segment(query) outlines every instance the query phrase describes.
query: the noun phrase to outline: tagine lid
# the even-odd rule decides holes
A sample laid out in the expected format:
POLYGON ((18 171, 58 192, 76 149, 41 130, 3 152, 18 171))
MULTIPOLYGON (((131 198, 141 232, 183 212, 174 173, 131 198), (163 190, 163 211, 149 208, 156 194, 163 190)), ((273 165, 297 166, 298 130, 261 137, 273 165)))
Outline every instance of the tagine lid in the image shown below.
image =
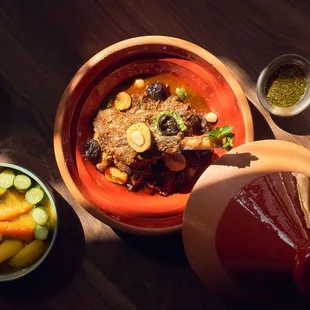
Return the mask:
POLYGON ((232 150, 217 160, 205 171, 196 184, 188 201, 184 216, 182 229, 185 251, 191 266, 196 274, 209 289, 228 297, 237 298, 270 297, 285 291, 310 293, 310 196, 309 192, 310 176, 310 152, 301 146, 288 142, 276 140, 267 140, 244 144, 232 150))

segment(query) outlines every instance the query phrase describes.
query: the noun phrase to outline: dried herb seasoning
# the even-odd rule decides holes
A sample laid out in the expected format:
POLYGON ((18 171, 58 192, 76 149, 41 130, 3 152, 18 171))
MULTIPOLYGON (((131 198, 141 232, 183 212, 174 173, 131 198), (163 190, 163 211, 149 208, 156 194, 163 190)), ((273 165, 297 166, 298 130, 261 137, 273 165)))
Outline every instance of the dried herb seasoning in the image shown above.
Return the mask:
POLYGON ((293 64, 288 64, 280 67, 272 74, 267 83, 267 98, 271 104, 281 107, 288 107, 292 106, 296 104, 301 100, 305 93, 307 88, 307 78, 303 70, 300 66, 293 64))

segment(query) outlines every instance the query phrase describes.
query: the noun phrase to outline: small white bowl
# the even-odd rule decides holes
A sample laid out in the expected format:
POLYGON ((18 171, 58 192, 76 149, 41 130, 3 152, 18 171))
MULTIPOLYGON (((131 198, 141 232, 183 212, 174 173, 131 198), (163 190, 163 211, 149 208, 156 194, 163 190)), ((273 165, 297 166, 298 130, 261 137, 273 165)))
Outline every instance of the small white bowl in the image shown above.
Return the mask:
POLYGON ((274 115, 282 117, 288 117, 296 115, 302 112, 309 106, 310 102, 310 62, 305 58, 301 56, 294 54, 285 54, 273 60, 260 74, 257 83, 257 95, 260 102, 263 107, 269 112, 274 115), (300 66, 303 70, 307 78, 307 87, 306 92, 302 99, 296 104, 290 107, 279 107, 271 104, 267 98, 266 90, 268 81, 271 75, 280 67, 287 64, 294 64, 300 66))

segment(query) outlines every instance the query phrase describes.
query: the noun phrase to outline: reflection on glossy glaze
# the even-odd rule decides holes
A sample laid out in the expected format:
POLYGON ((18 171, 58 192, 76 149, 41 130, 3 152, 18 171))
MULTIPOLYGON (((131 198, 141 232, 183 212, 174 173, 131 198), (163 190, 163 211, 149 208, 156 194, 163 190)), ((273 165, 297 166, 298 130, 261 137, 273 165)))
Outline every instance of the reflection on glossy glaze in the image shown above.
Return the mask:
POLYGON ((280 292, 284 289, 293 287, 293 275, 298 285, 303 290, 307 290, 305 275, 306 270, 309 269, 309 250, 305 251, 309 244, 310 231, 307 226, 307 216, 309 184, 308 178, 298 174, 288 172, 272 174, 258 179, 241 189, 230 202, 223 215, 218 226, 216 238, 217 251, 224 269, 233 280, 246 289, 266 294, 276 291, 280 292), (300 198, 302 198, 303 207, 301 207, 300 198))
POLYGON ((299 199, 301 205, 302 211, 303 211, 307 227, 308 228, 310 228, 310 216, 309 197, 309 178, 302 174, 297 173, 293 173, 297 181, 297 187, 299 199))

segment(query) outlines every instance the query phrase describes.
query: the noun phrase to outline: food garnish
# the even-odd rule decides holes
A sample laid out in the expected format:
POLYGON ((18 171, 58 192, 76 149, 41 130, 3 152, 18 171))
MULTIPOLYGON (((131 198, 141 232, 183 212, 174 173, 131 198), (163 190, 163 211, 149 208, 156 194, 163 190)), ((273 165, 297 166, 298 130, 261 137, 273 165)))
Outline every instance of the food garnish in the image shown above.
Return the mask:
POLYGON ((182 99, 182 101, 186 99, 187 95, 186 91, 183 89, 185 88, 181 88, 177 87, 176 90, 176 94, 181 101, 182 99))
POLYGON ((154 124, 161 133, 168 136, 170 135, 174 135, 180 130, 181 131, 186 131, 187 127, 184 122, 182 118, 178 113, 179 112, 171 111, 163 111, 158 114, 154 120, 154 124), (177 132, 174 124, 176 123, 179 130, 178 131, 177 132))
POLYGON ((217 127, 217 128, 213 130, 208 133, 209 138, 216 141, 217 140, 218 141, 222 140, 223 142, 223 147, 229 150, 233 147, 233 143, 234 135, 232 132, 233 128, 227 125, 222 127, 217 127))

